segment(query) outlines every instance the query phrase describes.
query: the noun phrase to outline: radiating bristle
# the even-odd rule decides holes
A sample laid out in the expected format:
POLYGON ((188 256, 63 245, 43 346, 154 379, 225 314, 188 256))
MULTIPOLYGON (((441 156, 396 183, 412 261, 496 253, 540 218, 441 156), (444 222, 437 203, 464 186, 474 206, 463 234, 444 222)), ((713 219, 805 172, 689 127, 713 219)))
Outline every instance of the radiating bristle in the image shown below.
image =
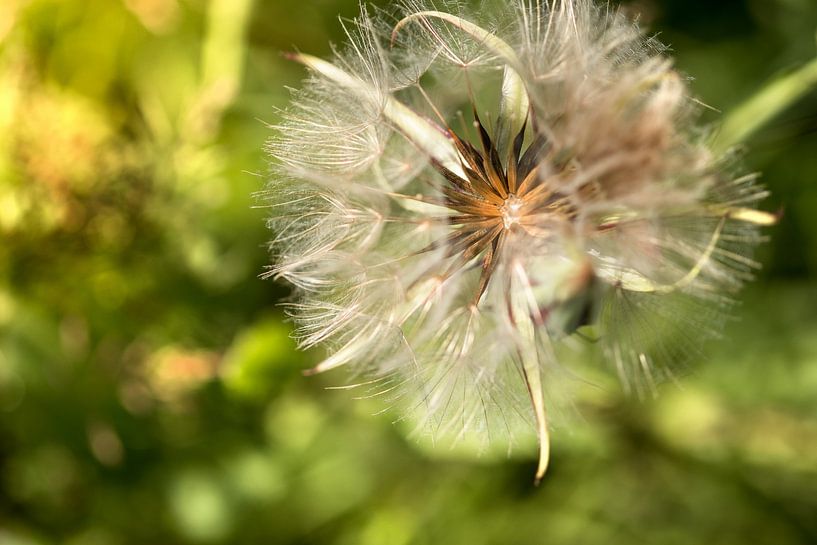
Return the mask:
POLYGON ((730 163, 709 149, 694 125, 698 106, 661 46, 620 15, 585 0, 510 0, 471 14, 454 1, 405 0, 394 14, 371 17, 365 12, 346 29, 350 43, 329 62, 301 53, 292 56, 313 74, 285 112, 267 148, 273 158, 273 178, 265 195, 271 207, 273 265, 268 274, 288 280, 296 287, 290 309, 302 347, 325 346, 329 355, 313 372, 348 366, 364 377, 356 380, 418 421, 421 429, 460 440, 469 435, 514 440, 525 426, 540 438, 538 480, 548 464, 548 423, 569 391, 568 373, 556 362, 557 349, 592 324, 609 366, 619 374, 625 389, 649 396, 707 339, 715 336, 731 297, 757 266, 751 251, 761 240, 757 227, 774 223, 776 217, 754 208, 765 195, 752 176, 738 176, 730 163))

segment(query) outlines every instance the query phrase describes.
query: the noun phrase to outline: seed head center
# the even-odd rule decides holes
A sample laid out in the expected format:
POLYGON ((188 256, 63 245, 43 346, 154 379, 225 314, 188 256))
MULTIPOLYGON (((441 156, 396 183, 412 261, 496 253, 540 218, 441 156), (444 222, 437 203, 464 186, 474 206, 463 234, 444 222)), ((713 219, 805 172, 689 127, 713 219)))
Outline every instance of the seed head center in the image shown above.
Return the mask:
POLYGON ((502 216, 503 222, 505 229, 509 229, 514 225, 519 223, 523 215, 522 209, 524 205, 524 200, 518 197, 514 194, 510 194, 504 201, 499 210, 502 216))

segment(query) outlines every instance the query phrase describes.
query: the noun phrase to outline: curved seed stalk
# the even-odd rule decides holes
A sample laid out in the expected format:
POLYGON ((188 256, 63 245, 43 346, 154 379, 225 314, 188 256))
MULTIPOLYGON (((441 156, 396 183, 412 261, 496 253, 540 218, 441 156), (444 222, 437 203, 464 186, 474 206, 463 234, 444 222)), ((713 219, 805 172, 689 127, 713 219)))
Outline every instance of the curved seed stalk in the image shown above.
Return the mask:
MULTIPOLYGON (((541 373, 541 365, 537 348, 537 330, 530 311, 530 302, 526 296, 527 289, 513 290, 510 300, 510 313, 512 321, 516 327, 522 341, 517 351, 521 366, 521 373, 527 389, 534 415, 539 445, 538 463, 534 482, 538 485, 545 474, 549 465, 550 453, 550 442, 547 417, 541 373)), ((514 280, 523 285, 529 284, 526 273, 519 266, 514 266, 514 280)))
POLYGON ((525 123, 530 105, 526 87, 520 75, 522 68, 522 62, 509 44, 483 28, 457 16, 447 13, 436 11, 422 11, 406 17, 397 23, 392 33, 392 44, 401 29, 411 22, 431 18, 436 18, 444 21, 459 29, 472 37, 506 62, 502 85, 500 107, 500 122, 497 138, 500 154, 504 156, 514 137, 520 130, 525 123))
MULTIPOLYGON (((412 142, 430 157, 452 171, 464 176, 459 156, 453 143, 446 135, 444 131, 416 113, 400 102, 388 95, 383 108, 383 115, 392 123, 412 142)), ((329 62, 307 54, 297 53, 290 56, 290 58, 304 65, 330 80, 348 89, 356 91, 365 96, 374 92, 370 85, 329 62)))
POLYGON ((775 225, 779 220, 779 214, 774 214, 759 210, 742 207, 729 207, 725 209, 716 210, 719 215, 723 215, 728 218, 763 227, 767 227, 775 225))
POLYGON ((697 261, 682 278, 671 284, 657 284, 634 269, 618 267, 613 265, 606 267, 600 267, 597 272, 602 277, 628 291, 645 293, 668 294, 687 287, 698 277, 716 249, 728 216, 724 215, 720 220, 707 246, 697 261))

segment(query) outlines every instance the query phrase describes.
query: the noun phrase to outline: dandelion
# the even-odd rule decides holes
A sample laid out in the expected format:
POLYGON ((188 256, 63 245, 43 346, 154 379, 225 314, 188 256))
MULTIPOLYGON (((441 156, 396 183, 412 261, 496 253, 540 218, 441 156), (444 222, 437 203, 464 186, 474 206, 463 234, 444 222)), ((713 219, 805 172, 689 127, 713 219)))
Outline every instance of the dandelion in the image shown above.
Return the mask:
POLYGON ((549 455, 549 415, 557 404, 567 370, 557 360, 557 348, 590 330, 627 391, 649 394, 700 341, 713 336, 732 295, 759 265, 750 257, 761 226, 774 223, 775 217, 754 208, 765 195, 754 175, 737 176, 731 161, 712 152, 706 132, 695 127, 697 104, 658 41, 646 37, 622 15, 584 0, 509 0, 468 13, 458 4, 433 5, 407 0, 395 15, 366 13, 347 25, 348 44, 329 62, 300 52, 290 56, 310 69, 311 77, 295 95, 268 147, 274 161, 274 176, 265 194, 271 208, 273 264, 268 274, 292 282, 296 292, 288 306, 301 347, 324 346, 328 355, 311 373, 349 366, 371 392, 415 415, 434 435, 514 437, 521 425, 534 426, 540 442, 537 482, 546 471, 549 455))

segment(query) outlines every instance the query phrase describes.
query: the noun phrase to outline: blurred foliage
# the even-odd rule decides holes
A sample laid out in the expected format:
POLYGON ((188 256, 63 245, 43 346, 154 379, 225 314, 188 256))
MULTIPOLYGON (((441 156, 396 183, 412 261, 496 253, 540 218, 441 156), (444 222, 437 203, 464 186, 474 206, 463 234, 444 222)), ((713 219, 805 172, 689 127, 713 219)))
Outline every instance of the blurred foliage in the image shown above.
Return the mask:
MULTIPOLYGON (((615 388, 582 392, 578 418, 555 429, 553 465, 541 488, 532 487, 533 451, 519 450, 510 458, 435 451, 405 437, 373 401, 353 401, 349 392, 325 391, 338 377, 301 378, 313 356, 296 353, 277 305, 287 289, 258 279, 266 261, 264 215, 251 196, 263 186, 266 127, 304 73, 278 54, 293 48, 324 55, 342 31, 335 16, 356 14, 356 0, 3 0, 0 6, 0 545, 183 543, 335 543, 353 545, 559 543, 733 543, 804 544, 817 542, 817 195, 817 93, 809 92, 788 107, 762 106, 782 112, 749 138, 744 162, 763 173, 773 195, 767 206, 786 210, 763 255, 767 267, 724 339, 678 388, 668 385, 656 401, 623 400, 615 388)), ((674 48, 680 69, 697 77, 692 84, 703 102, 728 114, 772 81, 785 80, 816 57, 817 4, 810 0, 643 0, 626 5, 674 48)))

